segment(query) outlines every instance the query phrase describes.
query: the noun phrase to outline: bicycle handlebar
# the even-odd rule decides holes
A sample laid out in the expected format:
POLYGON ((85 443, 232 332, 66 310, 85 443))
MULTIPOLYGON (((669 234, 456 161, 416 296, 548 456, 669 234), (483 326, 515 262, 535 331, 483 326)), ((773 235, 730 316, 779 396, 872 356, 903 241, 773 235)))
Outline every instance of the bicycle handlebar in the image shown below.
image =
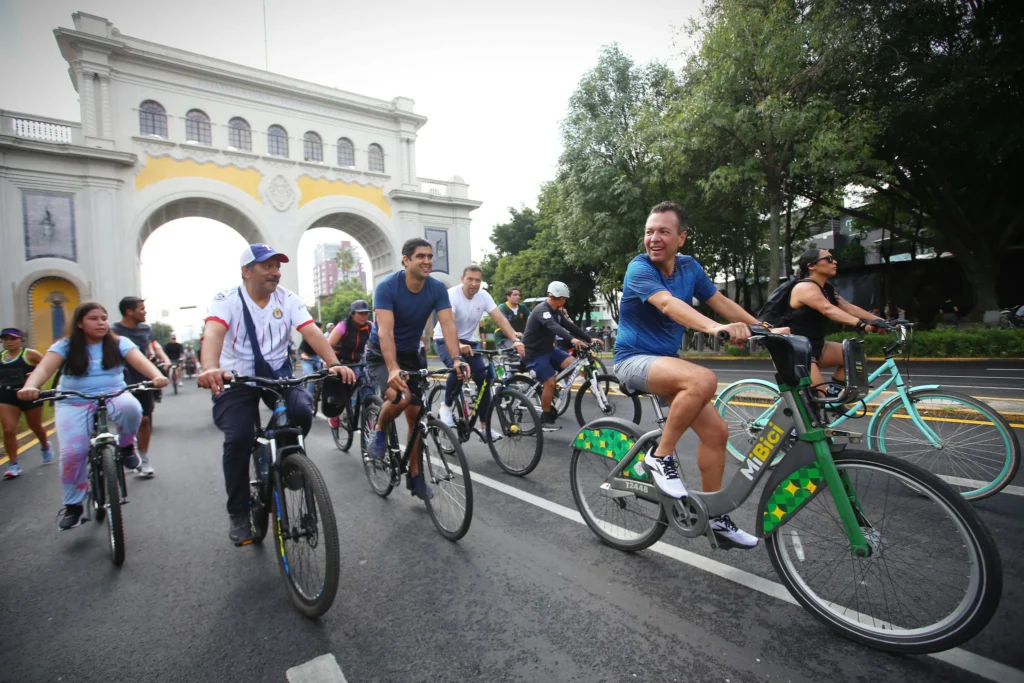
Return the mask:
MULTIPOLYGON (((437 370, 432 370, 425 368, 415 371, 401 371, 401 376, 405 379, 412 377, 419 377, 426 378, 438 375, 446 374, 454 371, 454 369, 445 368, 437 370)), ((391 400, 392 405, 397 405, 403 400, 404 396, 403 392, 397 391, 395 398, 391 400)))
POLYGON ((143 390, 148 391, 155 391, 151 380, 129 385, 115 392, 91 395, 72 390, 56 389, 41 391, 38 397, 34 402, 41 402, 47 400, 64 400, 72 397, 76 397, 91 401, 101 401, 108 400, 127 392, 131 392, 143 390))

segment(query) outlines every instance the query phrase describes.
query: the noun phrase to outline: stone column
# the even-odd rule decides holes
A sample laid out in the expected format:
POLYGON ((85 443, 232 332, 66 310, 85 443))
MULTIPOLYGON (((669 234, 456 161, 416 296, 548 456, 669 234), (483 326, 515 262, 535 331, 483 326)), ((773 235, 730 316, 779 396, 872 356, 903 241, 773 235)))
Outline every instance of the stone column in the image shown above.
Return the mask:
POLYGON ((95 102, 96 95, 94 91, 93 74, 83 70, 79 72, 79 76, 78 80, 81 88, 81 106, 83 127, 85 136, 90 137, 96 137, 95 102))

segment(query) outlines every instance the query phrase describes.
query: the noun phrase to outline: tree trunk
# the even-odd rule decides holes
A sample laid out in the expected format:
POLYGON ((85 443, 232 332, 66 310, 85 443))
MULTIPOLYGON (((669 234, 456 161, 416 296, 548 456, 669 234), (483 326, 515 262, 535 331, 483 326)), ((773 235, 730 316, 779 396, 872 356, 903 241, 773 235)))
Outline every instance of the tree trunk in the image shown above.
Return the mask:
POLYGON ((998 260, 991 257, 983 247, 978 247, 973 251, 958 251, 956 259, 973 287, 975 295, 975 303, 967 317, 975 321, 981 321, 986 311, 998 309, 997 283, 999 274, 998 260))
POLYGON ((614 291, 610 293, 602 293, 602 295, 609 308, 609 310, 615 323, 618 324, 619 320, 619 310, 617 292, 614 291))
MULTIPOLYGON (((792 217, 793 197, 789 196, 787 200, 786 211, 785 236, 784 249, 784 263, 785 275, 787 279, 792 276, 792 258, 791 253, 793 236, 792 233, 792 217)), ((769 282, 768 292, 773 291, 775 287, 774 283, 769 282)))
POLYGON ((782 206, 781 185, 777 172, 773 171, 768 172, 767 188, 770 208, 769 259, 769 275, 770 285, 773 289, 778 285, 781 271, 779 250, 782 206))

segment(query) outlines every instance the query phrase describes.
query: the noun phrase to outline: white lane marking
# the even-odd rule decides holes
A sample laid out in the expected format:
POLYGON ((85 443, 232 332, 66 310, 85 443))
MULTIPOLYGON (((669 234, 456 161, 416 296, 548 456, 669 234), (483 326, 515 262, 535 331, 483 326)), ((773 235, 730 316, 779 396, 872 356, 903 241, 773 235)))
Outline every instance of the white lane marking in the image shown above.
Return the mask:
POLYGON ((289 683, 348 683, 333 654, 328 653, 315 658, 303 664, 291 668, 286 671, 286 678, 289 683))
POLYGON ((1024 368, 1019 369, 1015 368, 986 368, 987 371, 1011 372, 1024 372, 1024 368))
MULTIPOLYGON (((650 548, 658 553, 752 589, 791 604, 798 604, 785 587, 777 583, 737 568, 660 541, 650 548)), ((1000 663, 958 648, 929 655, 942 661, 997 683, 1024 683, 1024 671, 1000 663)), ((580 524, 586 524, 577 511, 478 474, 471 472, 471 480, 580 524)))
MULTIPOLYGON (((952 485, 957 486, 970 487, 973 489, 981 488, 990 482, 968 479, 944 475, 938 475, 944 480, 952 485)), ((1009 485, 999 492, 1019 496, 1024 496, 1024 487, 1009 485)))

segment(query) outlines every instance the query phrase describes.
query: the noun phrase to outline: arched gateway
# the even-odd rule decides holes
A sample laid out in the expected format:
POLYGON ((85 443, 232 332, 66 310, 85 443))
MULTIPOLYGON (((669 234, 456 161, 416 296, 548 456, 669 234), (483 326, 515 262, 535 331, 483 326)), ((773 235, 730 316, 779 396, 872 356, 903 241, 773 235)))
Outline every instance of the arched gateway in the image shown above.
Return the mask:
MULTIPOLYGON (((81 124, 0 110, 0 280, 0 321, 33 331, 52 324, 31 297, 40 283, 66 282, 81 299, 97 299, 113 311, 122 296, 140 292, 139 257, 144 240, 161 225, 181 217, 209 217, 230 226, 250 242, 267 241, 284 253, 295 254, 302 234, 312 227, 335 227, 352 235, 367 250, 375 280, 400 267, 400 244, 412 236, 426 237, 436 245, 438 278, 452 283, 470 259, 469 213, 481 204, 468 198, 468 186, 458 175, 445 182, 416 177, 415 134, 426 122, 408 98, 373 99, 124 36, 106 19, 76 12, 73 29, 55 29, 55 35, 81 103, 81 124)), ((283 285, 298 290, 296 268, 288 268, 283 285)))

